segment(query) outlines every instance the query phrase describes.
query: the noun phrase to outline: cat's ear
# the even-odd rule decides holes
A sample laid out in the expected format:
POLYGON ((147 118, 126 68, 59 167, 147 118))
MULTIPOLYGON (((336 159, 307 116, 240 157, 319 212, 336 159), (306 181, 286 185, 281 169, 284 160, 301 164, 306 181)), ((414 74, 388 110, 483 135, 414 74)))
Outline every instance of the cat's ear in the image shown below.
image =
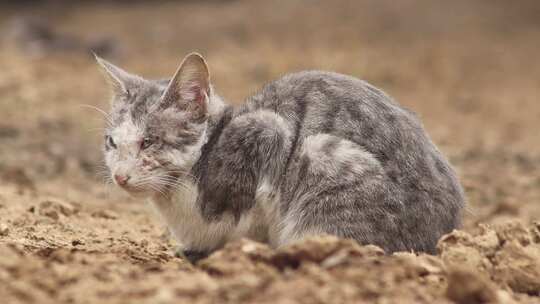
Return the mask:
POLYGON ((141 82, 142 78, 136 75, 131 74, 107 61, 94 54, 96 60, 111 86, 115 95, 127 95, 130 88, 135 86, 141 82))
POLYGON ((194 117, 199 118, 205 117, 207 113, 210 91, 210 82, 208 68, 204 59, 200 54, 192 53, 185 57, 180 66, 171 80, 162 98, 162 103, 167 106, 175 105, 179 106, 182 110, 190 111, 194 117))

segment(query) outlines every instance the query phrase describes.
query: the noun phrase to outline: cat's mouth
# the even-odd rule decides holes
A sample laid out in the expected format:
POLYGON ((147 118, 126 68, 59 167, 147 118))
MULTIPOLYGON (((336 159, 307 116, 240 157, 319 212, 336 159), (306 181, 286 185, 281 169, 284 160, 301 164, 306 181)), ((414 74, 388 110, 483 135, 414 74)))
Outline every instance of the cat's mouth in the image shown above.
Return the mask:
POLYGON ((137 198, 146 198, 158 196, 168 196, 172 188, 173 187, 160 184, 154 184, 144 183, 146 184, 138 185, 127 184, 125 185, 118 185, 118 187, 125 191, 131 196, 137 198))
POLYGON ((132 196, 137 197, 146 197, 150 196, 154 193, 156 192, 163 191, 151 185, 143 184, 139 184, 134 181, 124 182, 119 182, 115 180, 115 183, 118 187, 126 192, 132 196))
POLYGON ((161 196, 165 196, 175 189, 183 186, 183 183, 179 179, 179 174, 175 172, 174 174, 137 177, 129 177, 113 175, 114 184, 132 196, 141 198, 154 196, 156 195, 161 196))

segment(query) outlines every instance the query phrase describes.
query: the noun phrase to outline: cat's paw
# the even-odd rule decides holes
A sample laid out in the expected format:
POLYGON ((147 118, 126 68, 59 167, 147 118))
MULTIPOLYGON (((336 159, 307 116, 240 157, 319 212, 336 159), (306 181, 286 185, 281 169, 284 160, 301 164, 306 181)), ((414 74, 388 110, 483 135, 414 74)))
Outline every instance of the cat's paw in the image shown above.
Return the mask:
POLYGON ((195 264, 196 262, 209 256, 209 252, 205 251, 192 250, 186 249, 177 249, 175 252, 175 256, 178 257, 183 258, 189 261, 190 263, 195 264))

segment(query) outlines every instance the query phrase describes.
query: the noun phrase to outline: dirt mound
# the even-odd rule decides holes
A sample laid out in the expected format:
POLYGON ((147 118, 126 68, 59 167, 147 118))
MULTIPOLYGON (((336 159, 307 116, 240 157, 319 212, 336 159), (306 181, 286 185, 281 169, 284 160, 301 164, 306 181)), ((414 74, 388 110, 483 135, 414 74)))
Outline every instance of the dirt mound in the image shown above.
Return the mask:
POLYGON ((473 236, 462 231, 456 231, 443 237, 439 244, 440 255, 436 256, 400 252, 386 256, 380 248, 373 246, 360 246, 353 241, 341 240, 331 236, 308 239, 293 245, 274 251, 262 245, 247 241, 232 243, 199 264, 201 268, 213 276, 226 279, 226 283, 247 288, 243 291, 237 288, 228 292, 229 300, 239 301, 247 299, 254 302, 318 303, 367 301, 425 303, 452 301, 460 303, 508 303, 512 301, 538 301, 540 286, 540 223, 527 228, 518 222, 511 222, 493 229, 483 226, 481 233, 473 236))

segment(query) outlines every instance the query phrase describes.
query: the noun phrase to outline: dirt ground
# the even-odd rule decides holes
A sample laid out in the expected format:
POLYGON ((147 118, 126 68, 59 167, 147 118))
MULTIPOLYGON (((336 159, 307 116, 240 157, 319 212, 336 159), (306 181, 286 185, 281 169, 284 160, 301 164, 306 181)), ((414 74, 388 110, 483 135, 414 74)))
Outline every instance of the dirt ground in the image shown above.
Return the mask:
POLYGON ((0 4, 0 298, 2 303, 503 303, 540 303, 540 51, 540 5, 537 1, 469 0, 451 1, 408 0, 404 1, 247 1, 101 2, 34 4, 27 6, 0 4), (206 55, 216 88, 230 103, 239 103, 264 83, 285 73, 305 69, 327 69, 357 76, 385 90, 402 104, 418 113, 432 138, 456 167, 469 199, 462 229, 441 238, 438 256, 402 252, 387 256, 378 248, 329 237, 311 239, 277 250, 246 240, 232 243, 194 266, 172 255, 174 245, 149 206, 104 183, 101 155, 103 117, 83 104, 108 109, 110 94, 90 54, 89 49, 137 74, 157 78, 172 75, 183 56, 194 49, 206 55))

